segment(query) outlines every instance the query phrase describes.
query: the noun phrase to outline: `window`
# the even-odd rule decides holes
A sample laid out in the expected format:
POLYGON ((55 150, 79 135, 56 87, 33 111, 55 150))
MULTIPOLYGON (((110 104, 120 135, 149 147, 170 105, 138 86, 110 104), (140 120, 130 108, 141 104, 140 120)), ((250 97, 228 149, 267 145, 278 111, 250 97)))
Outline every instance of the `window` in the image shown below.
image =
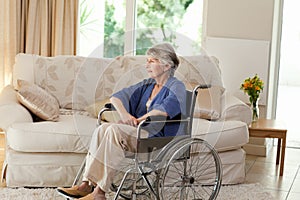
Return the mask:
POLYGON ((157 43, 164 41, 172 43, 180 54, 188 55, 197 54, 200 50, 202 34, 202 20, 203 0, 126 0, 107 0, 103 1, 93 0, 80 0, 80 33, 78 54, 83 56, 112 57, 125 54, 136 55, 144 54, 147 48, 157 43))

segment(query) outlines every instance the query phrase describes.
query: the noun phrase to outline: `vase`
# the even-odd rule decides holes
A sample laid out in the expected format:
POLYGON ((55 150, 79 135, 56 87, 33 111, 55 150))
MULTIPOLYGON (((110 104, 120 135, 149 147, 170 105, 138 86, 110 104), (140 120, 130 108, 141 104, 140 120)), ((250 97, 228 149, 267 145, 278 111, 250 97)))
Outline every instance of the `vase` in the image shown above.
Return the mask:
POLYGON ((257 100, 253 100, 251 103, 250 101, 251 105, 252 115, 252 120, 253 122, 258 120, 259 116, 259 110, 258 103, 258 99, 255 99, 257 100))

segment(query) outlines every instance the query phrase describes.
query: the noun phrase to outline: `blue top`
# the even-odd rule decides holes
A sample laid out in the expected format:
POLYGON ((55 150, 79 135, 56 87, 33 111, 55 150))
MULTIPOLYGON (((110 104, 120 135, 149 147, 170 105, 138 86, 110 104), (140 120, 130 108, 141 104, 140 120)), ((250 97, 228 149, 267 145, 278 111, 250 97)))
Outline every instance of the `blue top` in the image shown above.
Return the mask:
MULTIPOLYGON (((154 109, 162 111, 167 113, 170 119, 171 119, 179 115, 186 115, 186 90, 184 84, 175 77, 170 77, 162 88, 152 101, 148 109, 148 112, 154 109)), ((123 89, 111 95, 121 100, 126 110, 134 117, 138 118, 146 114, 147 112, 146 104, 149 98, 156 83, 154 79, 149 78, 142 81, 132 86, 123 89)), ((146 129, 149 133, 149 137, 155 137, 172 136, 185 134, 183 132, 183 126, 178 123, 169 123, 163 128, 156 126, 147 127, 146 129)))

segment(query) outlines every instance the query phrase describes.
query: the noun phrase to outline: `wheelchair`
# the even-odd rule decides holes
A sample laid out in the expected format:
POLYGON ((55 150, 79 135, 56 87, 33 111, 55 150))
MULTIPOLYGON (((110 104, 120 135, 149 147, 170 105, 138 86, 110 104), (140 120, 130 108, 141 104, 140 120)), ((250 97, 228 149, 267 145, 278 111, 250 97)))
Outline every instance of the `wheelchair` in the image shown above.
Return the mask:
MULTIPOLYGON (((191 137, 194 108, 198 91, 210 86, 206 85, 198 85, 191 91, 187 91, 187 113, 186 117, 177 119, 170 119, 160 116, 155 116, 149 117, 138 125, 137 130, 137 152, 129 155, 125 155, 127 162, 122 163, 114 177, 111 189, 114 195, 113 199, 145 199, 168 200, 172 199, 179 200, 194 200, 207 199, 212 200, 217 198, 221 186, 222 178, 222 173, 221 162, 217 152, 213 147, 204 140, 191 137), (164 124, 171 123, 183 123, 186 131, 184 135, 168 137, 163 137, 141 138, 141 131, 144 127, 153 123, 160 123, 164 124)), ((111 104, 106 104, 104 108, 98 113, 98 125, 102 124, 102 113, 115 110, 111 104)), ((81 176, 85 166, 85 161, 84 161, 72 185, 76 185, 81 176)))

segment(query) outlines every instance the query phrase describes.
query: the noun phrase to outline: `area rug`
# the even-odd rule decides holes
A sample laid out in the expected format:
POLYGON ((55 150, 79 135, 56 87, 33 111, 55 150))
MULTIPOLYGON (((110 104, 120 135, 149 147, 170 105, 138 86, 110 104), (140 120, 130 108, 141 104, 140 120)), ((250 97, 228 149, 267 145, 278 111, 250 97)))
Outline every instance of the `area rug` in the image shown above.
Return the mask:
MULTIPOLYGON (((240 185, 226 186, 222 186, 219 194, 217 200, 270 200, 274 199, 270 193, 266 192, 260 184, 238 184, 240 185)), ((44 188, 42 189, 34 189, 20 188, 16 189, 8 188, 0 188, 0 199, 3 200, 62 200, 66 199, 57 194, 55 189, 44 188)))

